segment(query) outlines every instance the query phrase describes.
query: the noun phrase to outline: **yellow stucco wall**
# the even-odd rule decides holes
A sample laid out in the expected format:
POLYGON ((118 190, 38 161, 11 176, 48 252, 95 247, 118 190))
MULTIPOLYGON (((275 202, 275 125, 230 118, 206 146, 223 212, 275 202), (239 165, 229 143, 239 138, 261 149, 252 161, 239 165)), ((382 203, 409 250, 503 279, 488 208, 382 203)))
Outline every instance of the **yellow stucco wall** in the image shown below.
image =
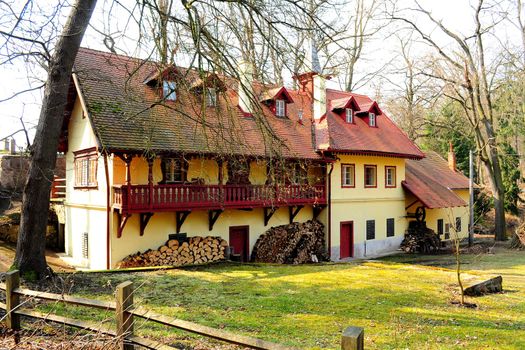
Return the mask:
POLYGON ((405 218, 405 198, 401 183, 405 177, 405 160, 401 158, 395 158, 372 156, 339 155, 338 160, 334 165, 331 177, 331 195, 332 199, 331 218, 331 251, 332 259, 338 260, 340 251, 340 222, 352 221, 354 229, 354 257, 372 256, 396 249, 402 239, 408 223, 405 218), (341 188, 341 164, 355 164, 355 188, 341 188), (364 165, 377 165, 377 188, 364 188, 364 165), (385 188, 385 166, 396 166, 396 188, 385 188), (366 220, 375 220, 375 239, 366 241, 366 220), (386 237, 386 218, 395 218, 395 237, 386 237))
MULTIPOLYGON (((229 242, 229 227, 234 226, 249 226, 249 239, 250 253, 258 237, 271 227, 289 223, 288 207, 278 209, 269 221, 268 226, 264 227, 263 208, 257 208, 252 211, 227 210, 222 213, 216 222, 212 231, 208 231, 208 211, 197 210, 192 212, 181 227, 181 232, 191 236, 219 236, 229 242)), ((143 236, 140 236, 139 223, 139 215, 133 215, 127 222, 121 238, 116 237, 117 227, 116 220, 114 220, 111 244, 111 265, 113 266, 128 255, 138 251, 142 252, 148 249, 155 249, 166 242, 169 234, 176 233, 176 224, 175 213, 155 213, 150 220, 143 236)), ((303 222, 312 218, 312 208, 308 206, 301 210, 294 220, 297 222, 303 222)))
MULTIPOLYGON (((81 104, 77 98, 72 114, 68 129, 68 151, 66 155, 66 192, 65 209, 66 213, 65 238, 66 254, 70 256, 73 264, 86 268, 97 269, 106 267, 106 197, 106 178, 103 157, 98 157, 97 174, 97 189, 75 189, 74 158, 73 152, 97 146, 97 142, 88 118, 83 116, 81 104), (88 232, 88 259, 84 258, 82 249, 84 244, 83 235, 88 232)), ((111 160, 109 160, 109 169, 111 169, 111 160)))

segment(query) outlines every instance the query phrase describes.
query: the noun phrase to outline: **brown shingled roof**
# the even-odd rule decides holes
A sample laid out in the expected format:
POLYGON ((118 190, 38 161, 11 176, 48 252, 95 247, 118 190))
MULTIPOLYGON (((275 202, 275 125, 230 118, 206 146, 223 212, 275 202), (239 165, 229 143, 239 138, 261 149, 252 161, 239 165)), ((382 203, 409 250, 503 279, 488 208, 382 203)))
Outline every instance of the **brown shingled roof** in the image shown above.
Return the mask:
POLYGON ((228 90, 223 94, 219 95, 217 107, 206 107, 200 96, 188 89, 198 76, 196 72, 180 68, 176 70, 184 77, 177 91, 177 101, 159 101, 160 91, 154 86, 148 86, 144 82, 157 68, 156 63, 88 49, 81 48, 76 59, 74 70, 78 75, 82 92, 86 101, 93 127, 101 145, 113 151, 210 153, 233 154, 264 157, 281 155, 285 157, 308 159, 321 159, 312 140, 310 119, 305 119, 300 123, 297 117, 297 107, 291 103, 288 109, 289 118, 276 118, 265 105, 261 105, 264 118, 245 118, 238 108, 237 83, 234 79, 224 79, 228 90), (189 83, 183 86, 185 80, 189 83))
POLYGON ((405 181, 402 182, 403 187, 415 196, 426 207, 430 209, 451 207, 466 206, 466 202, 454 193, 453 189, 467 189, 469 184, 468 178, 458 171, 453 171, 448 167, 448 163, 435 152, 428 152, 425 159, 417 160, 406 160, 406 166, 405 181))

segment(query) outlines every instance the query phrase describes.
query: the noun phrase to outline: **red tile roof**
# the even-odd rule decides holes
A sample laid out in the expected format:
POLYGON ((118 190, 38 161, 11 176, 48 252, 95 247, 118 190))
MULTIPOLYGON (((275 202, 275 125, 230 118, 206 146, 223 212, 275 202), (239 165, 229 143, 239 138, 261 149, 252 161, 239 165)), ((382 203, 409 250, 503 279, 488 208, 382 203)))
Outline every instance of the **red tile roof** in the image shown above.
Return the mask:
MULTIPOLYGON (((344 118, 332 111, 332 108, 327 108, 326 118, 322 118, 316 125, 316 141, 318 149, 328 151, 371 154, 378 154, 417 159, 423 158, 424 154, 421 151, 390 119, 385 113, 379 110, 380 114, 376 118, 376 123, 377 127, 370 127, 365 119, 359 116, 354 117, 354 123, 350 124, 345 122, 344 118)), ((366 111, 375 105, 374 101, 367 96, 353 93, 327 89, 327 104, 335 102, 337 106, 342 105, 342 99, 349 99, 353 97, 361 110, 366 111)))
POLYGON ((418 148, 378 107, 377 127, 370 127, 362 117, 356 116, 354 124, 348 124, 330 108, 332 102, 339 106, 344 99, 353 99, 355 105, 368 109, 377 105, 368 96, 327 89, 327 114, 317 122, 313 122, 312 111, 312 100, 306 92, 290 90, 279 87, 254 83, 254 89, 257 96, 267 96, 284 93, 294 102, 287 105, 288 118, 276 117, 264 103, 259 104, 261 111, 260 117, 249 118, 238 108, 237 81, 231 78, 220 76, 227 90, 222 94, 218 94, 218 107, 207 107, 201 96, 192 89, 201 82, 198 72, 181 68, 161 69, 153 62, 82 48, 78 53, 74 68, 77 73, 93 126, 101 146, 114 151, 135 151, 238 154, 254 156, 279 156, 308 159, 321 159, 320 151, 384 155, 417 159, 425 156, 418 148), (180 77, 176 101, 162 101, 161 94, 152 82, 161 74, 180 77), (303 113, 299 121, 299 111, 303 113))
POLYGON ((423 205, 429 209, 450 207, 467 206, 466 202, 454 193, 453 189, 468 189, 470 180, 461 173, 457 171, 453 171, 448 167, 448 163, 435 152, 428 152, 425 159, 417 160, 406 160, 406 166, 405 181, 402 182, 403 187, 415 196, 423 205))

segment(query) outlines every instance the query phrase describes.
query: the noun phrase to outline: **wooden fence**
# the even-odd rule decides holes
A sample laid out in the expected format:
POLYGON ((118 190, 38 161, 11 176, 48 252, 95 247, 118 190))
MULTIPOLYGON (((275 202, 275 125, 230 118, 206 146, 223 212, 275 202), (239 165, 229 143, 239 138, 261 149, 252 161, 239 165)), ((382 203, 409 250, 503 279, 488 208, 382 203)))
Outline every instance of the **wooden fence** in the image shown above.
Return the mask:
MULTIPOLYGON (((21 329, 20 315, 54 322, 114 337, 118 342, 120 350, 132 350, 137 345, 149 349, 157 349, 166 350, 175 348, 134 335, 134 321, 135 317, 206 337, 254 349, 291 350, 295 348, 236 334, 187 321, 175 319, 154 313, 142 307, 134 306, 133 301, 133 283, 128 281, 118 285, 115 292, 116 298, 115 302, 94 300, 66 295, 43 292, 20 288, 19 271, 7 272, 5 284, 0 282, 0 290, 4 290, 6 295, 6 304, 0 303, 0 308, 6 311, 5 319, 7 327, 12 330, 17 331, 21 329), (20 296, 38 299, 58 301, 68 304, 115 311, 116 315, 116 327, 112 328, 89 322, 64 317, 48 313, 43 313, 23 307, 20 296)), ((363 350, 364 333, 362 328, 356 327, 348 327, 343 333, 341 343, 341 350, 363 350)))

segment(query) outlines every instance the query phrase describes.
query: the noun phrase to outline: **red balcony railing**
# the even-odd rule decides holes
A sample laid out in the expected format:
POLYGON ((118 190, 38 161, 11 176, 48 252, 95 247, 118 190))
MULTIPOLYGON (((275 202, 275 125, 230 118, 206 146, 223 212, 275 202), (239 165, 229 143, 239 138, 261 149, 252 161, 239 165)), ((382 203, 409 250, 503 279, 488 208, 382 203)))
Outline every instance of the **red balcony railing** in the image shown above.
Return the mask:
POLYGON ((163 211, 169 211, 193 209, 211 209, 246 208, 291 205, 326 205, 326 190, 324 185, 311 186, 307 185, 173 185, 133 185, 129 188, 125 185, 114 186, 114 207, 126 212, 163 211))

